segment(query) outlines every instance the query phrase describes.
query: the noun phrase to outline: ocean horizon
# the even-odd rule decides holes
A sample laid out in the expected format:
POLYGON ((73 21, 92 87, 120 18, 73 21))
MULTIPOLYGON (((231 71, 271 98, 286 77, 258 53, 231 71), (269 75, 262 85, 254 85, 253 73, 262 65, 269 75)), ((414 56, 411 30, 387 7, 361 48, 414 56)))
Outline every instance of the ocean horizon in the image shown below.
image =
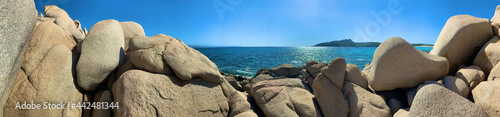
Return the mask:
MULTIPOLYGON (((219 70, 225 73, 248 77, 253 77, 260 68, 267 68, 267 69, 278 66, 282 64, 290 64, 299 67, 305 65, 307 60, 311 60, 323 63, 328 63, 335 58, 340 57, 344 58, 348 64, 354 64, 362 70, 368 62, 370 64, 373 58, 373 54, 377 47, 233 47, 200 47, 198 46, 193 48, 199 51, 206 56, 213 62, 216 64, 219 70)), ((421 46, 415 48, 424 52, 429 52, 433 47, 421 46)))

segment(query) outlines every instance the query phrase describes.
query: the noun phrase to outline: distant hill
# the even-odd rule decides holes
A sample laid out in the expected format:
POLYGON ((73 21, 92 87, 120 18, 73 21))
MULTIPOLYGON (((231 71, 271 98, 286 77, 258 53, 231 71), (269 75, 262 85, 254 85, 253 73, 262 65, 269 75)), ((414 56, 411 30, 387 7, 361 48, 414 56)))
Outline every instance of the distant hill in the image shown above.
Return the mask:
MULTIPOLYGON (((377 47, 382 43, 378 42, 354 42, 350 39, 342 39, 344 40, 339 40, 327 42, 325 42, 314 45, 314 47, 377 47)), ((412 44, 412 46, 432 46, 434 45, 426 44, 412 44)))
POLYGON ((354 42, 350 39, 345 39, 341 40, 338 40, 329 42, 325 42, 314 45, 314 46, 318 47, 325 46, 342 47, 377 47, 382 43, 376 42, 354 42))

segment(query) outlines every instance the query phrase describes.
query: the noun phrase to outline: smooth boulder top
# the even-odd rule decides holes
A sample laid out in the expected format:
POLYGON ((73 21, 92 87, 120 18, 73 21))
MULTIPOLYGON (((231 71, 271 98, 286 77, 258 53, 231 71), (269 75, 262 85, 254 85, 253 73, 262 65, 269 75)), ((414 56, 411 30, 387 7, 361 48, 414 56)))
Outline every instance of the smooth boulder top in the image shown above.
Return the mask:
POLYGON ((454 74, 457 70, 460 65, 464 64, 468 64, 472 63, 474 58, 481 47, 493 37, 492 27, 489 20, 468 15, 457 15, 449 18, 440 33, 440 34, 435 43, 432 50, 431 49, 430 54, 446 57, 448 60, 450 65, 449 70, 450 74, 454 74))
POLYGON ((495 36, 485 44, 477 54, 473 62, 473 65, 476 65, 480 67, 483 72, 487 75, 489 75, 490 72, 493 68, 500 60, 500 38, 499 36, 495 36))
POLYGON ((344 58, 338 57, 340 58, 336 58, 329 63, 327 67, 323 67, 321 70, 321 73, 323 73, 317 76, 323 75, 324 76, 334 84, 338 89, 342 90, 344 82, 346 69, 346 61, 344 58))
POLYGON ((460 78, 466 82, 470 88, 470 90, 474 89, 475 87, 485 79, 485 74, 482 70, 481 72, 481 68, 477 66, 470 66, 462 68, 454 75, 459 78, 460 78))
POLYGON ((491 20, 491 24, 493 27, 494 33, 499 36, 500 36, 499 30, 500 28, 500 5, 498 5, 495 11, 495 13, 491 20))
POLYGON ((84 89, 88 91, 93 90, 100 86, 112 72, 114 70, 119 66, 124 63, 126 57, 123 48, 124 44, 123 37, 123 32, 121 26, 118 21, 114 20, 103 20, 93 25, 84 41, 82 42, 81 47, 81 54, 78 62, 76 66, 78 84, 84 89))
POLYGON ((368 69, 363 71, 366 73, 368 82, 375 91, 379 91, 390 90, 398 88, 410 88, 419 85, 423 83, 427 80, 435 80, 444 78, 448 73, 448 69, 449 65, 447 59, 443 57, 428 54, 416 49, 409 43, 403 39, 399 37, 393 37, 383 42, 375 51, 372 63, 368 69))
POLYGON ((283 64, 272 68, 270 68, 270 71, 274 73, 277 76, 294 77, 298 76, 300 73, 300 69, 297 67, 290 64, 283 64))
POLYGON ((483 109, 465 98, 454 92, 447 89, 442 86, 435 84, 430 84, 422 87, 417 93, 413 101, 413 103, 410 109, 409 115, 410 117, 419 116, 457 116, 478 117, 487 117, 487 115, 483 109))
POLYGON ((346 69, 345 81, 349 81, 365 89, 369 89, 368 87, 368 83, 365 77, 365 74, 361 72, 361 71, 356 65, 352 64, 347 64, 346 69))
POLYGON ((129 46, 129 42, 132 37, 137 36, 146 36, 143 27, 139 24, 135 22, 131 21, 126 21, 128 22, 120 22, 121 25, 123 30, 124 35, 124 39, 125 43, 124 50, 127 51, 129 46))
MULTIPOLYGON (((136 36, 131 39, 129 43, 129 47, 128 51, 133 52, 143 51, 138 55, 145 57, 154 58, 155 61, 161 59, 164 61, 158 61, 156 62, 164 65, 168 65, 178 78, 185 80, 189 80, 195 77, 199 77, 204 80, 209 82, 216 83, 221 83, 224 77, 220 74, 216 65, 209 59, 204 55, 198 51, 186 45, 180 40, 163 34, 159 34, 154 36, 150 38, 143 36, 136 36), (155 54, 146 54, 148 53, 157 53, 155 54)), ((139 68, 134 61, 131 61, 139 68)), ((164 73, 170 74, 168 71, 164 73)), ((168 67, 161 67, 166 69, 168 67)), ((151 72, 155 72, 154 70, 151 72)))
POLYGON ((49 5, 44 7, 44 14, 48 17, 56 18, 54 22, 62 28, 70 32, 73 37, 79 42, 85 38, 85 34, 84 31, 81 30, 80 23, 79 21, 73 21, 73 20, 66 11, 54 5, 49 5))

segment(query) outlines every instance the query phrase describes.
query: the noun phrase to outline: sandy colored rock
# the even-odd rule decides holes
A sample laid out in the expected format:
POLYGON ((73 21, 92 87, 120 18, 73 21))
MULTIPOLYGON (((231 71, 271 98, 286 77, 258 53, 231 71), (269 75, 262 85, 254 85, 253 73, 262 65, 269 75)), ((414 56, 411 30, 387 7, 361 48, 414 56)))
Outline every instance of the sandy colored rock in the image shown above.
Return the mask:
POLYGON ((487 81, 492 81, 496 79, 499 79, 500 77, 500 65, 498 62, 493 68, 490 73, 487 79, 487 81))
POLYGON ((435 80, 443 78, 448 74, 448 69, 449 65, 446 58, 428 54, 416 49, 403 39, 398 37, 393 37, 383 42, 375 51, 372 63, 370 66, 369 70, 366 70, 367 80, 371 86, 375 91, 379 91, 390 90, 398 88, 410 88, 419 85, 423 83, 427 80, 435 80))
POLYGON ((396 113, 394 113, 393 117, 409 117, 409 113, 408 110, 403 109, 399 109, 396 113))
POLYGON ((349 110, 349 104, 346 99, 341 90, 342 89, 338 89, 336 85, 334 84, 323 75, 317 75, 319 76, 314 79, 314 84, 312 87, 315 96, 322 111, 322 114, 327 117, 337 116, 344 117, 348 116, 349 110))
POLYGON ((60 44, 65 46, 67 49, 72 50, 76 43, 69 34, 68 34, 61 28, 55 24, 51 22, 43 22, 36 28, 32 34, 30 41, 28 44, 25 55, 21 63, 21 66, 24 70, 27 75, 30 75, 31 73, 38 65, 43 58, 53 46, 58 45, 60 44))
MULTIPOLYGON (((359 86, 351 82, 347 81, 346 81, 344 85, 344 89, 343 91, 349 104, 348 108, 350 117, 355 117, 372 116, 383 117, 387 117, 391 116, 390 108, 386 105, 386 103, 383 98, 379 96, 368 91, 362 87, 359 86)), ((325 111, 322 107, 323 112, 325 111)))
POLYGON ((137 68, 146 70, 151 72, 160 73, 170 74, 168 68, 164 65, 168 65, 175 75, 179 78, 183 80, 189 80, 195 77, 199 77, 204 80, 214 83, 222 83, 223 76, 219 72, 216 65, 209 59, 198 51, 186 45, 180 40, 163 34, 161 34, 151 37, 145 37, 137 36, 131 39, 129 43, 129 47, 128 51, 133 52, 134 55, 131 55, 132 62, 137 68), (143 61, 139 63, 146 63, 143 65, 139 65, 137 61, 143 61), (138 60, 133 56, 139 56, 138 60), (147 67, 153 67, 151 68, 145 68, 147 67))
POLYGON ((120 104, 120 108, 112 111, 114 111, 114 116, 228 116, 229 108, 227 100, 219 84, 207 82, 199 78, 195 78, 188 80, 183 80, 171 75, 155 74, 140 70, 130 70, 126 72, 116 81, 112 91, 114 100, 120 104))
POLYGON ((273 79, 259 82, 254 85, 251 90, 254 98, 257 104, 262 110, 266 116, 319 116, 316 109, 313 98, 315 96, 306 90, 304 85, 300 79, 290 78, 285 78, 283 79, 273 79))
POLYGON ((20 75, 17 78, 4 108, 4 116, 8 117, 13 116, 38 116, 42 115, 49 116, 81 116, 82 110, 75 108, 69 108, 69 105, 66 105, 65 109, 19 109, 15 109, 17 102, 24 103, 24 100, 31 104, 31 100, 35 104, 41 104, 43 108, 43 103, 45 102, 54 104, 67 103, 77 103, 83 101, 83 95, 79 92, 78 87, 75 83, 72 71, 72 53, 65 45, 58 45, 51 48, 40 63, 28 77, 24 72, 19 72, 20 75))
POLYGON ((368 83, 366 78, 365 77, 364 73, 361 72, 361 71, 356 65, 352 64, 347 64, 346 68, 345 81, 349 81, 359 86, 360 86, 365 89, 369 89, 368 87, 368 83))
POLYGON ((232 87, 239 91, 242 91, 242 87, 234 77, 230 76, 226 76, 225 78, 229 83, 232 87))
POLYGON ((496 8, 494 15, 491 20, 491 25, 493 26, 493 30, 496 35, 500 36, 499 30, 500 28, 500 6, 499 4, 496 8))
POLYGON ((483 81, 485 77, 485 73, 477 66, 470 66, 463 68, 459 69, 455 75, 457 77, 465 81, 468 85, 470 90, 474 89, 479 83, 483 81))
POLYGON ((487 117, 487 115, 482 108, 476 105, 465 98, 454 92, 436 84, 430 84, 422 87, 417 93, 414 100, 409 112, 409 117, 420 116, 460 116, 487 117))
POLYGON ((76 67, 77 73, 77 79, 79 86, 88 91, 96 89, 100 84, 102 84, 111 73, 114 70, 124 63, 126 57, 123 48, 124 44, 123 37, 123 33, 120 24, 115 20, 104 20, 97 23, 91 28, 89 33, 85 39, 82 43, 81 50, 81 54, 78 62, 76 67))
MULTIPOLYGON (((104 90, 106 91, 100 91, 96 94, 94 98, 94 102, 98 103, 102 103, 107 102, 109 104, 111 104, 113 102, 113 98, 112 95, 109 90, 104 90)), ((92 117, 110 117, 112 112, 112 110, 111 108, 107 109, 95 109, 95 107, 92 111, 92 117)))
POLYGON ((141 25, 135 22, 129 21, 125 22, 120 22, 120 24, 123 30, 124 38, 124 44, 125 42, 124 50, 127 51, 129 46, 129 42, 132 37, 137 36, 146 36, 143 27, 141 25))
POLYGON ((487 42, 477 54, 472 64, 480 67, 480 70, 484 71, 484 72, 487 76, 493 68, 500 60, 500 37, 498 36, 494 36, 491 40, 487 42))
POLYGON ((37 12, 35 6, 34 0, 2 0, 0 3, 0 27, 2 28, 0 31, 0 84, 0 116, 3 115, 3 108, 9 94, 14 83, 20 67, 23 56, 30 38, 30 34, 31 34, 36 24, 37 12))
POLYGON ((300 70, 299 68, 294 66, 290 64, 282 64, 282 65, 271 68, 270 67, 270 71, 274 73, 277 76, 281 76, 290 77, 288 78, 296 77, 300 74, 300 70))
POLYGON ((450 66, 448 71, 452 74, 456 72, 458 67, 463 64, 468 64, 472 63, 477 53, 484 44, 490 40, 493 36, 492 28, 488 19, 478 18, 473 16, 467 15, 457 15, 449 18, 445 25, 441 31, 439 36, 430 52, 430 54, 444 57, 448 59, 450 66))
POLYGON ((46 16, 47 17, 51 17, 55 18, 55 22, 53 22, 65 30, 69 31, 71 34, 75 39, 75 40, 79 42, 85 38, 85 34, 84 33, 81 29, 81 27, 76 27, 79 26, 75 24, 75 21, 73 21, 66 11, 54 5, 49 5, 44 7, 44 13, 46 16))
POLYGON ((346 69, 346 62, 344 58, 338 57, 340 58, 336 58, 329 63, 327 67, 323 67, 321 70, 322 75, 323 75, 334 84, 337 88, 341 90, 343 86, 344 82, 345 75, 346 69))
POLYGON ((457 77, 451 76, 446 76, 443 80, 443 85, 448 89, 460 95, 465 98, 468 96, 470 91, 467 83, 463 80, 457 77))
POLYGON ((472 94, 476 105, 480 106, 488 115, 488 116, 493 117, 500 116, 500 104, 500 80, 497 80, 493 81, 487 81, 480 83, 477 87, 472 90, 472 94))

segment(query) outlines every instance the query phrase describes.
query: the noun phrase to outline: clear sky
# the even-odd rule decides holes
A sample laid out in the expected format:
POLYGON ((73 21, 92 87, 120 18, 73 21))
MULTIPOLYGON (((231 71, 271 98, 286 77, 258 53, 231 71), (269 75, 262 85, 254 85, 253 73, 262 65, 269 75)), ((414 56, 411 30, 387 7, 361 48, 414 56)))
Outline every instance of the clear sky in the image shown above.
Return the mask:
POLYGON ((344 39, 352 39, 356 41, 369 41, 382 42, 391 37, 399 36, 412 43, 422 43, 433 44, 438 36, 447 19, 452 16, 462 14, 468 14, 477 17, 491 19, 494 13, 496 6, 500 4, 500 0, 34 0, 39 13, 43 13, 43 6, 53 4, 57 5, 67 11, 73 20, 79 20, 85 28, 90 29, 92 25, 102 20, 113 19, 120 21, 133 21, 142 25, 148 37, 161 33, 178 38, 188 45, 225 46, 310 46, 322 42, 344 39))

